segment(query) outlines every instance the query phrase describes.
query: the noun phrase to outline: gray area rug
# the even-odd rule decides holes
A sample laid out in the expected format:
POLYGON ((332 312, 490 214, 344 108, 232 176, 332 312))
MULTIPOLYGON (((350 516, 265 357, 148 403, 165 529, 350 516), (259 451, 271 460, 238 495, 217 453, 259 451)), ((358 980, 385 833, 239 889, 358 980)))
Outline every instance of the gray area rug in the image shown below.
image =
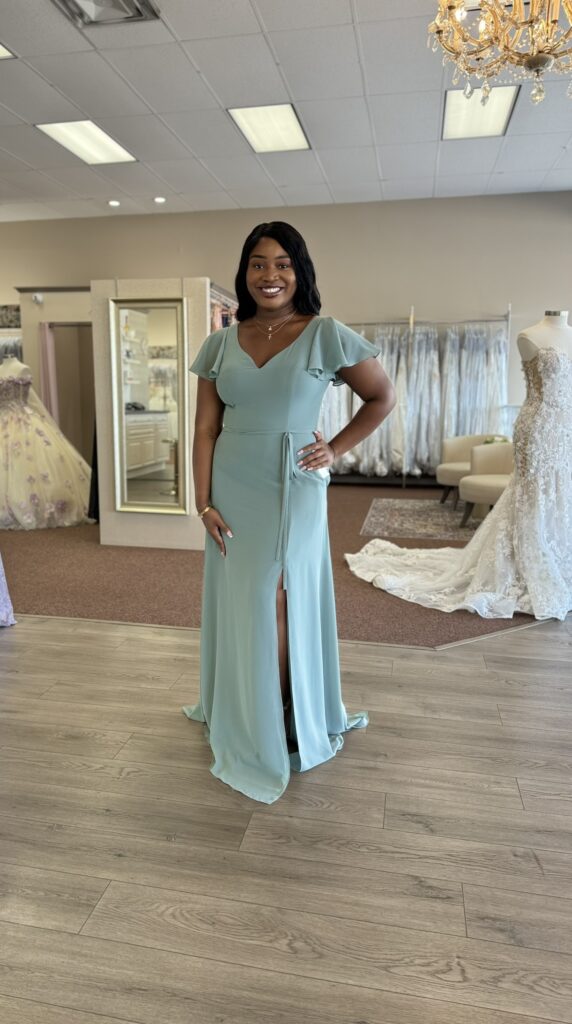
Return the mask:
POLYGON ((460 501, 455 512, 450 504, 443 505, 434 499, 382 499, 373 500, 360 531, 360 535, 390 539, 397 538, 469 541, 480 522, 470 518, 466 527, 459 526, 463 513, 464 503, 460 501))

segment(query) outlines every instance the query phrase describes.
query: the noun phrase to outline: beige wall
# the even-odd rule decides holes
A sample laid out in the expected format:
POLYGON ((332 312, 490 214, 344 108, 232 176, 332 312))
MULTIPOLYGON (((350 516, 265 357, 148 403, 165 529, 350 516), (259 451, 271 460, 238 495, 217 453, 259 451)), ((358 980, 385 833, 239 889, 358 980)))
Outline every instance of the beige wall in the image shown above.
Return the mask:
MULTIPOLYGON (((254 210, 57 221, 0 225, 0 304, 17 301, 13 285, 87 285, 92 279, 193 277, 205 275, 224 286, 232 287, 238 256, 246 234, 257 223, 274 217, 290 221, 304 234, 317 267, 324 312, 350 323, 408 315, 412 302, 419 318, 444 319, 475 317, 500 313, 513 303, 513 340, 518 330, 538 320, 546 308, 572 308, 572 192, 254 210)), ((510 401, 522 400, 522 377, 514 343, 512 347, 510 401)))
MULTIPOLYGON (((23 357, 26 364, 30 367, 35 384, 36 389, 40 394, 39 326, 41 322, 76 323, 91 322, 90 292, 61 292, 51 293, 45 292, 43 296, 42 304, 38 305, 33 302, 31 294, 24 294, 20 296, 22 327, 23 357)), ((43 279, 43 285, 49 285, 55 276, 50 272, 48 259, 43 272, 50 279, 43 279)), ((2 235, 0 231, 0 266, 3 259, 2 235)), ((5 271, 0 270, 0 287, 2 287, 5 271)))

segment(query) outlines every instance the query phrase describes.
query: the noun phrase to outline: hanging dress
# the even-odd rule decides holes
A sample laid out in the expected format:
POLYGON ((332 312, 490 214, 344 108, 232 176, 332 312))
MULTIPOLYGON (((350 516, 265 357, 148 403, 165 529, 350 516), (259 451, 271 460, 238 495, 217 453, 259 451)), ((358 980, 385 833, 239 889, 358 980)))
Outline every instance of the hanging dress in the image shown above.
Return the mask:
POLYGON ((202 605, 199 704, 182 708, 187 717, 204 722, 214 758, 211 770, 216 777, 255 800, 271 804, 287 787, 291 769, 303 772, 333 757, 343 744, 343 732, 368 725, 366 713, 348 715, 342 702, 334 593, 327 518, 327 491, 330 469, 306 470, 297 467, 297 451, 313 441, 322 401, 329 383, 343 384, 337 370, 378 354, 376 347, 331 317, 314 317, 294 342, 259 367, 240 345, 236 323, 207 337, 192 365, 191 371, 214 382, 224 405, 223 427, 216 440, 212 465, 211 500, 234 534, 225 538, 226 558, 213 538, 206 533, 202 605), (288 647, 292 705, 290 736, 297 744, 298 752, 288 753, 279 676, 276 592, 281 573, 287 596, 288 647))
POLYGON ((89 466, 63 434, 33 389, 30 369, 24 364, 18 364, 19 368, 15 375, 0 377, 0 529, 35 529, 76 525, 89 520, 87 515, 91 472, 89 466))
POLYGON ((515 468, 505 490, 465 548, 408 549, 375 537, 358 552, 343 555, 353 573, 376 587, 408 601, 446 612, 462 609, 472 611, 485 618, 510 618, 519 611, 540 619, 555 618, 563 621, 572 609, 572 356, 549 346, 523 364, 528 394, 514 426, 515 468))

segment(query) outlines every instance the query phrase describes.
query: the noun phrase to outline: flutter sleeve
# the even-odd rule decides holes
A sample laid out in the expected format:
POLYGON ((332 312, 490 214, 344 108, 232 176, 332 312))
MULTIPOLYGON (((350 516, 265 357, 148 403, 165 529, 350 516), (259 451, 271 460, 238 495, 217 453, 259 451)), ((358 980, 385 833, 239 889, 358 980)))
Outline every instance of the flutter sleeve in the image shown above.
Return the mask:
POLYGON ((206 379, 215 379, 218 377, 226 343, 227 333, 227 329, 223 328, 212 333, 206 338, 189 368, 190 371, 206 379))
POLYGON ((311 375, 321 380, 329 380, 335 386, 345 383, 338 371, 343 367, 352 366, 370 357, 377 357, 380 353, 376 346, 348 327, 331 317, 325 317, 319 324, 314 336, 309 355, 307 370, 311 375))

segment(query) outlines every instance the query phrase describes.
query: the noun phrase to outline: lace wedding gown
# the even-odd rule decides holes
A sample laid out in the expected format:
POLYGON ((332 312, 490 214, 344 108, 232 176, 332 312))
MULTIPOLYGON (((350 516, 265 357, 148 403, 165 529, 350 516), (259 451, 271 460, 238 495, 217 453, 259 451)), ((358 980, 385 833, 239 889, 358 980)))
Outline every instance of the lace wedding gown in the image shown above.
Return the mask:
POLYGON ((65 437, 33 389, 30 371, 24 364, 19 363, 14 375, 0 377, 0 529, 34 529, 75 525, 87 521, 91 470, 86 462, 65 437))
POLYGON ((572 357, 554 348, 544 348, 523 364, 528 393, 514 427, 515 468, 505 491, 465 548, 406 549, 380 539, 373 539, 357 553, 344 555, 352 572, 377 587, 406 600, 444 611, 468 609, 488 618, 511 618, 515 612, 529 613, 538 619, 553 618, 563 620, 572 608, 572 357))

